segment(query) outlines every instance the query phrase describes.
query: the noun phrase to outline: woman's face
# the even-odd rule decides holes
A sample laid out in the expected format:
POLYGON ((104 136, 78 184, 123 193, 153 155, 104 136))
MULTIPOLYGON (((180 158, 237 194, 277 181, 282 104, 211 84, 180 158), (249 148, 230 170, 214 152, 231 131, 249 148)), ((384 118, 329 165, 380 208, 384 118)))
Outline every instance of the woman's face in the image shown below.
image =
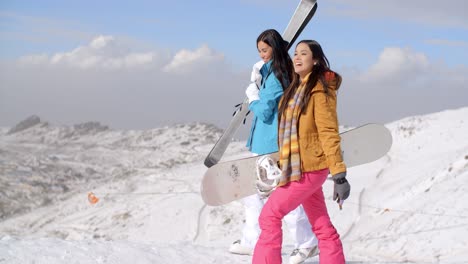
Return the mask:
POLYGON ((272 54, 272 47, 262 41, 257 42, 257 46, 260 58, 266 63, 271 60, 272 54))
POLYGON ((301 80, 309 73, 311 72, 314 65, 314 64, 317 60, 313 59, 313 54, 308 45, 308 44, 304 43, 300 43, 296 48, 293 59, 294 67, 296 73, 300 76, 301 80))

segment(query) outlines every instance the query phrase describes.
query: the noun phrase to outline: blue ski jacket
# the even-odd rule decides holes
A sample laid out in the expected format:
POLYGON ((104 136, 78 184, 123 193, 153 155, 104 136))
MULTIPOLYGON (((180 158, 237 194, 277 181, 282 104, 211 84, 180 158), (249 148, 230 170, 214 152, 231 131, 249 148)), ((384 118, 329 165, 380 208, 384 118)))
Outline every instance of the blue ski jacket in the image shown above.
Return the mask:
POLYGON ((271 70, 271 66, 272 60, 263 65, 260 71, 262 78, 262 84, 259 93, 259 99, 250 103, 249 109, 254 115, 252 119, 252 123, 249 137, 247 141, 247 146, 251 152, 261 155, 278 151, 278 106, 280 99, 283 94, 283 88, 280 82, 271 70))

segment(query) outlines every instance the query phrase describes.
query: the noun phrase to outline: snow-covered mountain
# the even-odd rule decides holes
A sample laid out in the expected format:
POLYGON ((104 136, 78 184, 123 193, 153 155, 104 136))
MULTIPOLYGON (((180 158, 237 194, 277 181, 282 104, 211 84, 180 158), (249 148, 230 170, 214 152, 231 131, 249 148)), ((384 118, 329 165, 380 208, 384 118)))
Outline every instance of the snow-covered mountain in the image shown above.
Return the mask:
POLYGON ((16 214, 25 212, 33 208, 50 204, 58 200, 66 199, 77 192, 84 192, 106 183, 127 179, 139 174, 138 170, 148 169, 154 172, 165 171, 180 165, 200 160, 206 150, 219 136, 222 130, 210 125, 198 123, 161 128, 144 131, 115 131, 96 122, 91 122, 75 125, 71 127, 59 126, 52 126, 33 116, 21 122, 13 128, 0 130, 0 176, 0 186, 4 187, 4 192, 0 193, 2 204, 0 211, 0 219, 16 214))
MULTIPOLYGON (((202 161, 220 134, 220 130, 210 125, 198 123, 140 131, 122 131, 112 130, 98 123, 79 124, 72 127, 54 126, 33 118, 13 128, 0 128, 0 263, 96 263, 250 263, 250 257, 233 255, 226 252, 231 242, 239 238, 243 219, 243 207, 238 201, 219 207, 205 206, 199 193, 200 181, 205 169, 202 161), (91 190, 100 200, 95 204, 89 204, 87 196, 91 190)), ((422 116, 409 117, 386 125, 392 132, 394 143, 388 155, 375 162, 349 169, 348 174, 353 189, 341 212, 331 199, 332 183, 327 181, 324 188, 330 215, 342 238, 349 263, 465 263, 468 258, 468 163, 468 107, 422 116)), ((243 142, 232 142, 226 156, 248 155, 243 142)), ((293 246, 289 234, 285 231, 283 258, 285 262, 293 246)), ((317 257, 306 263, 318 263, 317 257)))

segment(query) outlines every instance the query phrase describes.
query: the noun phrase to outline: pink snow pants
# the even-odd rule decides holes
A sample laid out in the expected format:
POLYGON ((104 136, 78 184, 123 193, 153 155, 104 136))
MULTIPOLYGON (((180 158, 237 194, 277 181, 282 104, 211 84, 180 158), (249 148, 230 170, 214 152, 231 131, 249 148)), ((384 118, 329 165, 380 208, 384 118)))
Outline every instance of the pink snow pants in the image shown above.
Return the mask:
POLYGON ((252 261, 253 264, 282 264, 281 252, 282 240, 282 218, 288 213, 301 204, 302 204, 305 211, 312 226, 312 229, 318 239, 318 245, 320 252, 319 257, 322 264, 344 264, 345 260, 341 241, 337 232, 330 220, 327 210, 322 189, 322 186, 326 179, 328 174, 328 169, 321 170, 303 173, 300 181, 291 182, 284 186, 277 188, 271 195, 263 208, 259 218, 259 222, 261 233, 256 245, 252 261))

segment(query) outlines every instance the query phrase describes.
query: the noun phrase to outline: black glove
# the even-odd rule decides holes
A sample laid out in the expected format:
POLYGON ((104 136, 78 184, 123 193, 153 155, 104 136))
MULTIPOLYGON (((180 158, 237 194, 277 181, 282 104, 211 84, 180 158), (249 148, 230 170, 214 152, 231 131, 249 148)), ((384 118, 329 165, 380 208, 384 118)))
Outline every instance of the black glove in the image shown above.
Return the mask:
POLYGON ((344 200, 348 198, 350 194, 350 185, 346 178, 346 172, 341 172, 332 176, 334 183, 333 200, 335 201, 336 200, 340 205, 342 204, 344 200))

